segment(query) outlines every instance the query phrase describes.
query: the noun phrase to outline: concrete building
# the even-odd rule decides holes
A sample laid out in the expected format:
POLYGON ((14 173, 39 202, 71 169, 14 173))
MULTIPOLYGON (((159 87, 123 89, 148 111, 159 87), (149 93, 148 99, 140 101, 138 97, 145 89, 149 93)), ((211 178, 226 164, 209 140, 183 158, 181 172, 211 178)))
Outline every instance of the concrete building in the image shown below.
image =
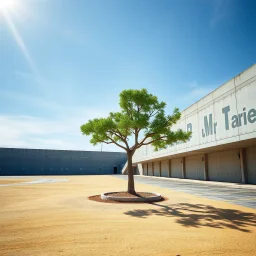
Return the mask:
POLYGON ((122 168, 125 163, 127 158, 125 153, 119 152, 107 152, 85 151, 54 150, 32 149, 5 148, 0 148, 0 175, 90 175, 110 174, 121 173, 122 168))
MULTIPOLYGON (((192 131, 192 136, 190 141, 170 146, 166 149, 155 152, 151 145, 141 147, 135 154, 133 158, 133 164, 138 166, 138 170, 141 175, 171 177, 187 179, 192 179, 256 184, 256 65, 254 65, 235 77, 183 111, 180 121, 172 129, 180 128, 188 131, 192 131)), ((123 173, 127 172, 124 167, 123 173)))

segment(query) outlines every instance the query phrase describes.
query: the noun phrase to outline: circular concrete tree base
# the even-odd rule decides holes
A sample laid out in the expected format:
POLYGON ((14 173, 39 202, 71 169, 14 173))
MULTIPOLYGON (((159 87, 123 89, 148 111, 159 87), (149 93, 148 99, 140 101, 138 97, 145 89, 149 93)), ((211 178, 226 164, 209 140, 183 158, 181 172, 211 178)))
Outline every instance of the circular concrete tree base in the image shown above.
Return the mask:
POLYGON ((161 195, 162 194, 150 192, 152 193, 144 192, 138 192, 137 195, 128 194, 127 192, 108 192, 101 194, 101 199, 104 200, 114 201, 123 202, 157 202, 162 200, 163 199, 161 195))

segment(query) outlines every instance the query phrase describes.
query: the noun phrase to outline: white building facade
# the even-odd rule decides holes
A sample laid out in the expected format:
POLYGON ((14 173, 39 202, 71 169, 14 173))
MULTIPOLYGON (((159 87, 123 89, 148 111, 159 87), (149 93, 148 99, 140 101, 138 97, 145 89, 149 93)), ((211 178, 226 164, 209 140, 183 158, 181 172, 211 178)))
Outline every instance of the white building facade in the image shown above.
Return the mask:
POLYGON ((157 176, 216 181, 256 184, 256 64, 221 86, 200 100, 183 111, 180 120, 172 129, 180 128, 188 131, 192 131, 192 138, 187 142, 169 146, 166 150, 155 151, 151 145, 144 146, 137 150, 133 158, 133 163, 137 164, 140 175, 157 176))

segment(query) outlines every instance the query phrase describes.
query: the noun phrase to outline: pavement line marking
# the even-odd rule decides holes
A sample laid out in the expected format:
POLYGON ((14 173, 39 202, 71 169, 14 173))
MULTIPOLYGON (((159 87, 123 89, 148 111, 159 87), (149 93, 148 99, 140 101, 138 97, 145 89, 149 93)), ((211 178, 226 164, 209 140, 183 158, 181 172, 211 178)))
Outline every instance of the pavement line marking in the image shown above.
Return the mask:
POLYGON ((39 179, 30 181, 22 182, 13 183, 7 184, 0 184, 0 187, 17 186, 27 185, 40 184, 59 183, 57 182, 66 182, 69 180, 66 178, 59 179, 55 178, 41 178, 39 179))

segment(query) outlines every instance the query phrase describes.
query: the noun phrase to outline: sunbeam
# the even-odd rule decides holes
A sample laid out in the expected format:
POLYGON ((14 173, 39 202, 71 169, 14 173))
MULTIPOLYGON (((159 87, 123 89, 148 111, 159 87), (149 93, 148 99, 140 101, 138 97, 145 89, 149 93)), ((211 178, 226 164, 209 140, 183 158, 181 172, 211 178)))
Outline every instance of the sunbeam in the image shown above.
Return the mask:
POLYGON ((6 9, 3 9, 2 12, 4 18, 15 40, 21 51, 28 63, 33 72, 37 75, 39 75, 38 69, 37 68, 26 46, 22 37, 18 31, 13 20, 6 9))
POLYGON ((13 0, 0 0, 0 9, 11 9, 16 7, 17 5, 17 1, 13 0))

